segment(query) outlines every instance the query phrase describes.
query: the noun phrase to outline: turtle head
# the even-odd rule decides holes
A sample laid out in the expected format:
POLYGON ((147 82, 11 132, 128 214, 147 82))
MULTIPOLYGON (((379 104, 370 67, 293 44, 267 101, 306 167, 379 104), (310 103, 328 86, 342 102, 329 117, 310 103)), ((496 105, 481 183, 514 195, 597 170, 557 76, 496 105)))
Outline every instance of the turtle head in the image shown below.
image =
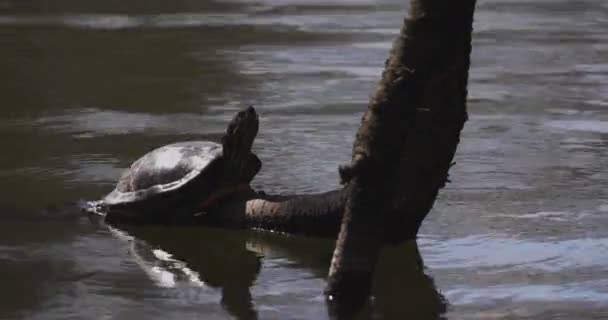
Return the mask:
POLYGON ((258 115, 253 107, 249 107, 237 113, 230 122, 221 141, 222 142, 224 165, 224 175, 222 179, 226 184, 233 185, 236 183, 249 183, 261 168, 261 162, 257 156, 253 154, 251 149, 259 128, 259 120, 258 115))
POLYGON ((238 112, 229 123, 225 133, 221 140, 223 157, 222 155, 223 172, 219 178, 219 182, 213 193, 203 201, 203 207, 211 205, 221 199, 247 196, 253 192, 250 186, 250 183, 261 168, 261 162, 257 156, 253 154, 251 149, 259 128, 259 119, 254 107, 250 106, 245 109, 238 112))
POLYGON ((249 107, 237 113, 233 118, 228 125, 226 132, 222 138, 223 151, 224 157, 230 161, 245 161, 247 156, 250 154, 254 139, 257 135, 259 127, 259 119, 255 110, 251 105, 249 107))

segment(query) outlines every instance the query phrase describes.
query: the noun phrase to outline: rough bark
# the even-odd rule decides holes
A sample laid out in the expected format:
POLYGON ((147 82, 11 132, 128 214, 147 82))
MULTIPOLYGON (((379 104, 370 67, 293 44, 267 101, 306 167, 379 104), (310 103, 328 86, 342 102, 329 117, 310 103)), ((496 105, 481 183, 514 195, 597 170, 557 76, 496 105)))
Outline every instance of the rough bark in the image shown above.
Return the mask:
MULTIPOLYGON (((365 114, 355 140, 351 165, 340 169, 342 180, 349 188, 345 211, 329 274, 327 292, 331 301, 344 298, 349 302, 332 305, 357 304, 367 297, 375 265, 383 239, 387 237, 396 242, 414 238, 423 220, 433 204, 438 192, 445 184, 463 125, 467 118, 466 107, 468 72, 470 60, 472 24, 475 0, 452 1, 448 0, 412 0, 410 10, 388 59, 380 82, 365 114), (345 297, 347 292, 356 296, 345 297)), ((350 317, 338 310, 338 317, 350 317)))

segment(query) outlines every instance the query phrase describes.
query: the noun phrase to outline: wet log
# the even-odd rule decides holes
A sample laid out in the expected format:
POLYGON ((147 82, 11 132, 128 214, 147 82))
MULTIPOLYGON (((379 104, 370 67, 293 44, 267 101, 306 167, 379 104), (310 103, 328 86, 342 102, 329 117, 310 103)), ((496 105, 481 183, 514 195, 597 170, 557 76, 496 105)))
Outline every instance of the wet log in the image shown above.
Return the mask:
POLYGON ((420 226, 433 204, 438 193, 448 180, 448 174, 467 114, 466 107, 468 73, 470 61, 472 26, 475 0, 452 1, 448 0, 412 0, 408 15, 386 63, 382 78, 371 100, 356 136, 350 165, 340 168, 341 182, 349 187, 342 223, 329 272, 327 290, 331 312, 339 318, 351 318, 353 310, 341 310, 342 306, 361 305, 368 296, 376 261, 383 242, 387 238, 396 243, 415 238, 420 226))

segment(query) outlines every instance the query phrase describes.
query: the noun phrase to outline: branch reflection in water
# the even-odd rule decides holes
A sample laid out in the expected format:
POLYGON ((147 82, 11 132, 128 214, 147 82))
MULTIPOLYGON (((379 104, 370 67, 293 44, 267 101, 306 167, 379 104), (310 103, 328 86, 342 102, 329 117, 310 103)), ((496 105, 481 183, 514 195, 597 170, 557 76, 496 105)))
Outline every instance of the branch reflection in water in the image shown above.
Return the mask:
MULTIPOLYGON (((146 226, 111 229, 114 234, 131 242, 131 255, 144 272, 158 285, 171 288, 169 292, 188 304, 197 302, 197 288, 208 287, 219 289, 221 293, 221 304, 230 315, 238 319, 258 319, 258 312, 252 291, 261 272, 266 258, 279 257, 291 268, 308 272, 316 279, 325 280, 334 245, 333 239, 292 236, 268 232, 219 229, 199 226, 193 227, 170 227, 146 226)), ((410 241, 398 246, 388 246, 383 249, 374 284, 372 299, 359 315, 359 319, 441 319, 447 308, 447 301, 436 288, 433 279, 424 272, 424 264, 415 241, 410 241)), ((318 287, 319 301, 323 301, 323 287, 318 287)))

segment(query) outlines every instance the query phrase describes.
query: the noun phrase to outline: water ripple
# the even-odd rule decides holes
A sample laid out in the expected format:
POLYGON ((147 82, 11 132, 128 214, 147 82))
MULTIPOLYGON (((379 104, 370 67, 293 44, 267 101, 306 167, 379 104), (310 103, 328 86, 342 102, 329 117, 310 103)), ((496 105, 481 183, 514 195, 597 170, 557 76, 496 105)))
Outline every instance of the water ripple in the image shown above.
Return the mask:
POLYGON ((548 272, 554 272, 595 267, 604 269, 608 264, 608 238, 586 238, 540 242, 529 240, 505 237, 494 234, 474 235, 462 238, 442 240, 421 239, 421 245, 428 254, 425 258, 427 265, 434 269, 449 269, 458 268, 475 269, 480 268, 505 269, 519 269, 540 270, 548 272))

